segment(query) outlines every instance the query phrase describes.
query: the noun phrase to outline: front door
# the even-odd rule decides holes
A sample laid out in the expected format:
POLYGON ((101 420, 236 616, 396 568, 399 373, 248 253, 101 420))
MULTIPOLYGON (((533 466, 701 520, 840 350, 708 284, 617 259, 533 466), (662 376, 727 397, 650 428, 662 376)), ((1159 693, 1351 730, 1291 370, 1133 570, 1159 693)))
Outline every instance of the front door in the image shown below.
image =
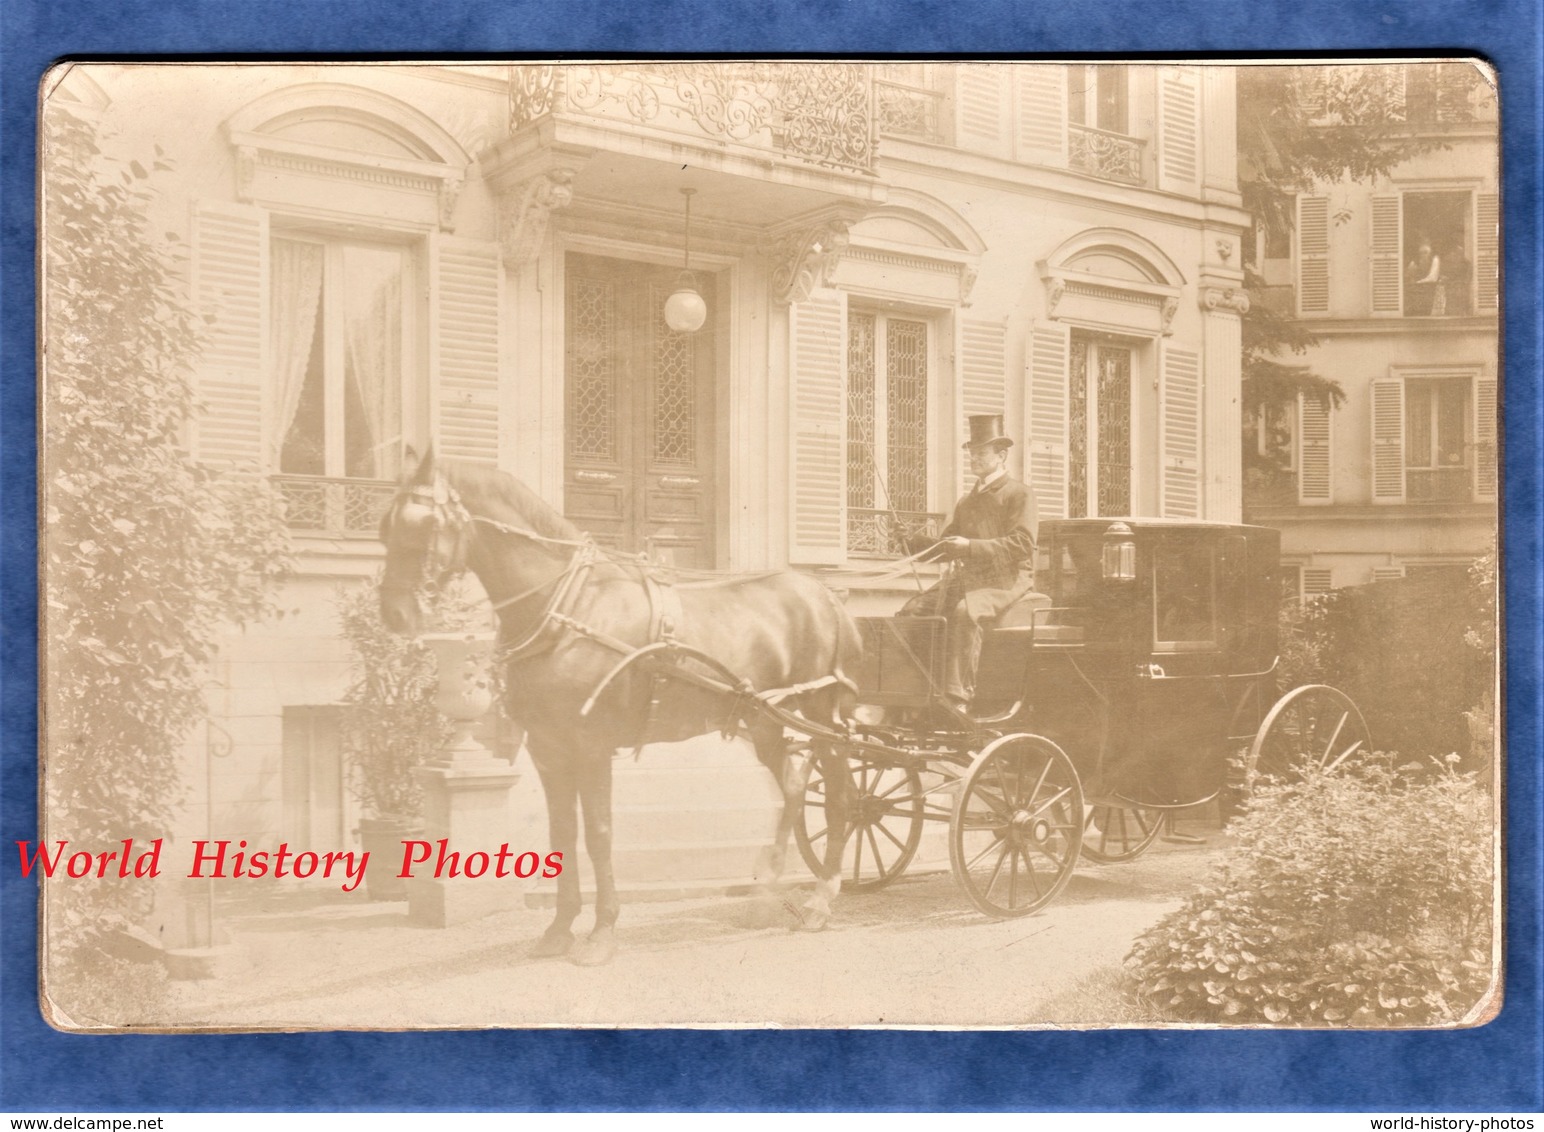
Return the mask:
POLYGON ((662 317, 665 301, 676 285, 678 271, 637 262, 571 253, 566 258, 565 355, 566 422, 565 509, 568 517, 605 546, 685 567, 715 567, 714 492, 715 297, 706 274, 698 275, 699 289, 709 303, 709 321, 693 335, 671 331, 662 317))

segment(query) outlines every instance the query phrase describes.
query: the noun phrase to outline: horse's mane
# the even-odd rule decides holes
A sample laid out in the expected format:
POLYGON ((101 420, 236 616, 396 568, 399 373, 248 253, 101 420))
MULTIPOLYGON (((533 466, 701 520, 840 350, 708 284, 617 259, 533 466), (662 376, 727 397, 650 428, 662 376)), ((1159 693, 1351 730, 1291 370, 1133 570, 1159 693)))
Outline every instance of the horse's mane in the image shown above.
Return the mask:
POLYGON ((528 487, 507 473, 487 465, 442 458, 438 462, 442 471, 474 514, 485 508, 504 509, 506 514, 491 513, 484 517, 509 521, 528 528, 541 536, 561 540, 581 540, 584 536, 582 531, 528 487))

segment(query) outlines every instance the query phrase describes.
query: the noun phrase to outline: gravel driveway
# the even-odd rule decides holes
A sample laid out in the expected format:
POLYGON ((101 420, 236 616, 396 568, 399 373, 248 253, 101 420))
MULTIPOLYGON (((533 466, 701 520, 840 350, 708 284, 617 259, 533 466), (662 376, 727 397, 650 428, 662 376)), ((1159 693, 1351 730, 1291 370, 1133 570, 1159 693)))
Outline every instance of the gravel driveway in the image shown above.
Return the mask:
POLYGON ((235 943, 216 978, 175 986, 176 1026, 246 1029, 701 1025, 715 1023, 795 1026, 1009 1026, 1076 1022, 1037 1013, 1042 1005, 1100 967, 1120 963, 1134 938, 1193 890, 1217 856, 1220 837, 1213 830, 1207 845, 1160 843, 1144 857, 1122 865, 1081 864, 1067 890, 1047 908, 1026 918, 993 922, 972 910, 946 871, 906 877, 882 893, 842 896, 830 928, 816 933, 791 931, 792 917, 744 895, 626 904, 619 926, 621 951, 607 968, 579 968, 561 960, 530 961, 524 954, 551 916, 548 909, 526 908, 441 930, 411 926, 403 905, 315 892, 274 894, 261 905, 227 906, 221 920, 235 943))

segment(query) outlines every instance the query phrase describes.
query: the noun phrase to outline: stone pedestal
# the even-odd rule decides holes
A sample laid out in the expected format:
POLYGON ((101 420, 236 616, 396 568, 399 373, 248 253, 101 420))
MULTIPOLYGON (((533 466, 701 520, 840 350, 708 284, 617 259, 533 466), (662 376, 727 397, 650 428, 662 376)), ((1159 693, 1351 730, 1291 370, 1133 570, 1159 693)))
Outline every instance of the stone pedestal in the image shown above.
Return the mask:
MULTIPOLYGON (((495 758, 471 734, 474 724, 492 705, 486 674, 493 647, 491 639, 454 634, 425 638, 440 662, 437 706, 454 721, 455 733, 438 760, 416 770, 424 788, 423 839, 431 844, 429 858, 413 866, 414 875, 408 882, 409 920, 426 926, 444 927, 516 907, 523 892, 513 876, 496 877, 494 860, 500 847, 510 840, 509 792, 520 777, 507 762, 495 758), (472 866, 481 876, 465 876, 470 855, 481 854, 472 866), (486 860, 485 872, 477 867, 486 860)), ((517 852, 526 846, 511 846, 517 852)))

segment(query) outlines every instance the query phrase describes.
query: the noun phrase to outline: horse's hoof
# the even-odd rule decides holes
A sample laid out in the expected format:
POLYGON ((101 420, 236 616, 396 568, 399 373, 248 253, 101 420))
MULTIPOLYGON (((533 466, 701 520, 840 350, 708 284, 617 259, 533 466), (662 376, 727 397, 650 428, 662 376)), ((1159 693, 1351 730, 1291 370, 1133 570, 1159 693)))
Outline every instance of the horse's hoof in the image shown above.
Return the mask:
POLYGON ((570 931, 549 929, 532 948, 529 954, 534 959, 562 957, 569 954, 575 943, 575 936, 570 931))
POLYGON ((798 931, 813 932, 823 931, 829 926, 831 918, 830 911, 806 907, 797 910, 797 922, 792 930, 798 931))
POLYGON ((594 967, 608 964, 615 955, 617 947, 614 934, 610 929, 597 929, 585 940, 577 945, 569 954, 568 958, 575 966, 594 967))

